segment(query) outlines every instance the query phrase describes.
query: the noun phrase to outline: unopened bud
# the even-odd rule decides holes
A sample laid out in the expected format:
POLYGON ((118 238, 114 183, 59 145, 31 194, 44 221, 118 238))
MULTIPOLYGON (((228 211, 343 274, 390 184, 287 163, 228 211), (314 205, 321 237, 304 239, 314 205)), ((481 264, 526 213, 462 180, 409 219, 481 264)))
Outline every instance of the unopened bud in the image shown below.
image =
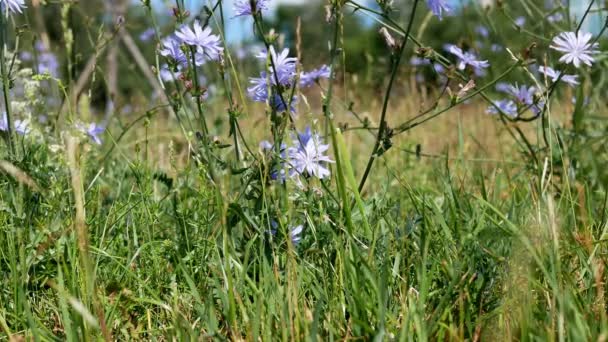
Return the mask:
POLYGON ((397 48, 397 44, 395 40, 386 28, 387 27, 381 27, 379 31, 380 34, 384 39, 388 47, 392 50, 396 49, 397 48))

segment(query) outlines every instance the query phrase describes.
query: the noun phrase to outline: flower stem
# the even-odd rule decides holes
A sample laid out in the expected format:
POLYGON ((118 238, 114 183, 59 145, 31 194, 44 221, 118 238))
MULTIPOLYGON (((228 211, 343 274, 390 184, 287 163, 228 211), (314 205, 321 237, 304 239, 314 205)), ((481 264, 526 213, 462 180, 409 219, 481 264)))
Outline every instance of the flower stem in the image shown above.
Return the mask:
POLYGON ((5 8, 6 13, 0 13, 0 72, 2 80, 2 89, 6 114, 7 131, 6 138, 9 149, 10 155, 14 157, 15 151, 15 147, 13 137, 13 127, 11 117, 11 107, 9 97, 9 86, 10 78, 6 66, 5 55, 7 40, 8 16, 7 18, 8 8, 5 8))
POLYGON ((393 85, 396 78, 397 72, 408 41, 407 37, 409 36, 412 28, 419 0, 415 0, 413 5, 408 24, 403 41, 398 50, 394 61, 388 86, 384 98, 380 121, 380 125, 374 146, 358 188, 358 191, 361 192, 369 175, 380 146, 382 140, 386 132, 387 127, 386 116, 388 108, 388 104, 391 94, 393 85))

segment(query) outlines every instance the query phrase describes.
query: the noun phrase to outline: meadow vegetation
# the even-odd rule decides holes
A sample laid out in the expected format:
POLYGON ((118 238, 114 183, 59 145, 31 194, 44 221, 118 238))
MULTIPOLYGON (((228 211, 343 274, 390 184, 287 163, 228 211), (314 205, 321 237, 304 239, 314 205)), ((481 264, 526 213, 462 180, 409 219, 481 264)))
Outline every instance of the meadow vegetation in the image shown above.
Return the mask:
POLYGON ((367 1, 337 0, 294 7, 282 6, 271 15, 272 0, 208 1, 193 14, 182 0, 170 2, 1 0, 0 28, 2 99, 0 175, 0 341, 163 340, 330 341, 337 340, 608 341, 606 266, 608 259, 608 179, 605 24, 590 28, 584 23, 608 13, 600 1, 586 0, 585 12, 575 16, 568 1, 496 1, 456 6, 444 0, 367 1), (254 36, 248 43, 228 43, 224 34, 236 21, 250 28, 254 36))

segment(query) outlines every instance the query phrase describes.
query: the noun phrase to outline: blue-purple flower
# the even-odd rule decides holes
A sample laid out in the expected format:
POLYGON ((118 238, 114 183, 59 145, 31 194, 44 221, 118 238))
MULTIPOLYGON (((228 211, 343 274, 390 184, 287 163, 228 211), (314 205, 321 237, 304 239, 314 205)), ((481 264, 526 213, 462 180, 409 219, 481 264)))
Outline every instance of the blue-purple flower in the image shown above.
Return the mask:
POLYGON ((170 59, 176 64, 183 65, 187 65, 188 60, 184 52, 181 48, 181 42, 177 39, 171 36, 163 39, 161 48, 159 52, 162 56, 170 59))
POLYGON ((563 16, 562 13, 558 12, 557 13, 550 15, 547 18, 548 21, 553 23, 558 22, 563 20, 563 16))
POLYGON ((519 17, 518 17, 514 20, 515 24, 518 28, 523 28, 526 22, 526 18, 522 16, 521 16, 519 17))
MULTIPOLYGON (((560 78, 561 72, 557 71, 550 67, 540 66, 539 65, 538 71, 543 74, 549 79, 553 82, 557 82, 560 78)), ((579 84, 578 79, 578 75, 573 75, 564 74, 560 79, 571 86, 575 86, 579 84)))
POLYGON ((47 73, 54 77, 59 77, 59 68, 60 66, 56 56, 52 52, 41 52, 38 58, 38 73, 47 73))
POLYGON ((25 1, 23 0, 0 0, 0 9, 1 7, 3 12, 6 5, 12 13, 22 13, 23 8, 25 8, 25 1))
POLYGON ((211 28, 207 27, 203 29, 199 21, 195 21, 192 29, 188 26, 183 26, 174 34, 179 38, 181 42, 189 46, 196 47, 198 53, 203 55, 210 60, 218 60, 223 50, 220 39, 217 35, 212 34, 211 28))
POLYGON ((493 105, 489 106, 486 113, 493 114, 497 114, 502 113, 508 116, 515 118, 518 114, 518 110, 516 104, 512 100, 502 99, 504 100, 493 101, 493 105))
POLYGON ((99 136, 105 131, 105 127, 104 127, 93 122, 87 125, 86 125, 82 123, 77 123, 76 128, 85 134, 92 140, 97 144, 100 145, 102 144, 102 140, 99 136))
POLYGON ((165 82, 173 82, 177 80, 181 75, 181 68, 179 65, 176 70, 172 70, 167 64, 165 64, 161 66, 159 74, 160 74, 161 79, 165 82))
POLYGON ((236 0, 234 3, 234 10, 235 14, 234 17, 244 16, 248 16, 268 9, 268 4, 269 0, 236 0), (252 8, 252 2, 254 6, 252 8))
POLYGON ((520 107, 527 108, 531 109, 537 115, 541 110, 543 102, 536 103, 535 98, 536 90, 537 89, 533 86, 528 87, 524 85, 520 86, 516 83, 515 85, 510 85, 506 90, 506 92, 514 97, 516 102, 520 107))
POLYGON ((487 60, 478 60, 478 57, 472 52, 465 52, 461 49, 455 45, 451 45, 449 48, 449 52, 455 55, 458 59, 458 63, 457 68, 460 70, 464 70, 468 64, 475 69, 481 69, 489 67, 489 64, 487 60))
POLYGON ((269 80, 267 73, 261 72, 259 77, 250 77, 250 85, 247 89, 247 93, 249 98, 257 102, 265 102, 268 98, 269 83, 274 84, 273 80, 269 80))
POLYGON ((324 65, 319 68, 312 70, 309 72, 301 72, 300 77, 299 83, 300 87, 305 88, 312 86, 315 82, 322 78, 327 79, 331 76, 331 69, 326 65, 324 65))
POLYGON ((299 225, 294 227, 290 227, 289 232, 289 236, 293 245, 296 245, 301 241, 302 237, 301 235, 303 231, 304 227, 303 225, 299 225))
MULTIPOLYGON (((26 134, 30 131, 29 126, 29 122, 26 120, 16 120, 15 119, 13 129, 14 127, 14 131, 21 135, 25 135, 26 134)), ((0 118, 0 131, 4 132, 8 132, 8 124, 7 115, 5 111, 0 118)))
POLYGON ((595 61, 592 55, 597 54, 598 43, 591 42, 592 37, 593 37, 591 33, 584 32, 578 31, 580 32, 565 32, 560 34, 553 39, 550 48, 551 48, 565 54, 558 60, 567 64, 573 64, 577 69, 583 63, 589 66, 595 61))
POLYGON ((15 132, 16 132, 21 135, 25 135, 30 132, 29 121, 25 120, 15 120, 15 132))
POLYGON ((427 0, 427 5, 434 15, 437 16, 441 21, 443 17, 443 12, 449 12, 453 9, 448 5, 446 0, 427 0))
POLYGON ((153 38, 156 33, 155 29, 153 28, 149 28, 140 33, 139 38, 140 41, 144 42, 148 42, 153 38))
POLYGON ((326 165, 328 163, 333 163, 334 161, 324 154, 329 149, 329 145, 324 144, 321 136, 311 131, 310 126, 302 133, 298 133, 298 138, 293 140, 294 146, 288 149, 289 165, 298 175, 305 175, 322 179, 330 176, 330 172, 326 165))
MULTIPOLYGON (((272 46, 270 49, 270 55, 264 50, 255 57, 267 61, 267 71, 260 72, 260 77, 256 77, 250 78, 250 85, 247 89, 248 97, 254 101, 259 102, 267 102, 274 110, 281 111, 287 111, 286 105, 279 94, 280 91, 291 86, 294 80, 296 73, 297 58, 289 57, 289 49, 285 49, 278 55, 272 46)), ((294 96, 291 101, 290 112, 295 113, 294 105, 298 99, 294 96)), ((286 98, 285 102, 289 102, 286 98)))
POLYGON ((287 105, 289 105, 290 111, 290 113, 295 114, 296 112, 295 105, 296 105, 298 101, 298 97, 297 96, 293 96, 290 103, 289 98, 283 98, 278 94, 274 94, 270 99, 269 104, 272 108, 278 112, 282 112, 286 111, 286 110, 287 105))
MULTIPOLYGON (((282 50, 280 54, 277 54, 273 46, 270 46, 270 58, 272 58, 272 62, 268 61, 268 66, 271 73, 272 82, 276 82, 273 74, 276 70, 276 80, 277 78, 280 85, 289 85, 293 79, 296 73, 297 58, 293 57, 289 57, 289 49, 286 48, 282 50)), ((268 56, 267 51, 261 51, 256 57, 263 60, 267 60, 268 56)))
POLYGON ((490 32, 489 32, 488 28, 482 25, 478 25, 477 27, 476 25, 475 31, 476 33, 485 38, 489 37, 490 32))

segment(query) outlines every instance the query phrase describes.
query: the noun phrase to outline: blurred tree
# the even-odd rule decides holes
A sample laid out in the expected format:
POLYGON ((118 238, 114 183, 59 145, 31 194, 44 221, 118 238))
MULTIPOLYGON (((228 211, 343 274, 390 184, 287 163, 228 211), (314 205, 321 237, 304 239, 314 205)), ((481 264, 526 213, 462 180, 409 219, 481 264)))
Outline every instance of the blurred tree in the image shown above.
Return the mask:
MULTIPOLYGON (((301 21, 301 48, 302 62, 305 69, 310 69, 329 62, 329 46, 333 28, 325 19, 325 8, 316 1, 301 5, 281 5, 277 10, 275 18, 268 22, 269 26, 274 27, 276 31, 285 36, 285 45, 294 48, 296 44, 296 24, 298 16, 301 21)), ((345 12, 343 23, 344 41, 344 48, 346 53, 345 70, 349 73, 366 73, 373 64, 378 62, 378 57, 386 56, 388 51, 378 32, 378 26, 365 23, 356 16, 345 12)))

